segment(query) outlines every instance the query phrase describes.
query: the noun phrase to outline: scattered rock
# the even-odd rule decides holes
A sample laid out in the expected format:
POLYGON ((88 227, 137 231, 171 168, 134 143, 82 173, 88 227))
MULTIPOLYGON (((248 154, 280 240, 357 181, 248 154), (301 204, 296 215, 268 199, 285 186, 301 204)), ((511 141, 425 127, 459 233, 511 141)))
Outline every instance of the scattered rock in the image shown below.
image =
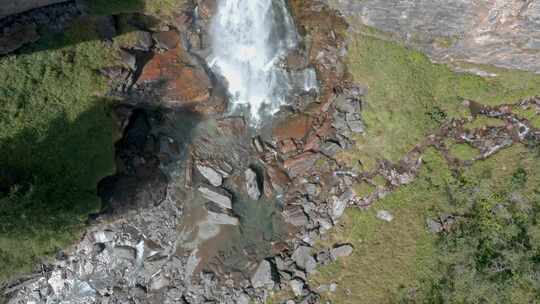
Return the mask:
POLYGON ((331 207, 330 211, 330 215, 331 217, 334 222, 340 219, 342 216, 350 200, 354 197, 354 192, 353 194, 352 190, 348 190, 338 197, 333 195, 330 199, 330 203, 329 201, 331 207))
POLYGON ((288 159, 284 162, 284 166, 288 171, 292 177, 295 177, 309 172, 313 167, 315 163, 321 156, 319 153, 309 152, 305 152, 293 158, 288 159))
POLYGON ((224 189, 207 186, 199 186, 198 190, 205 198, 217 204, 223 208, 228 209, 232 209, 232 204, 231 195, 225 190, 224 189))
POLYGON ((257 269, 253 275, 251 279, 251 285, 255 288, 267 287, 268 288, 273 288, 274 284, 274 282, 272 278, 272 267, 269 261, 265 260, 263 260, 259 265, 257 269))
POLYGON ((137 70, 136 57, 132 54, 127 51, 123 50, 120 50, 119 52, 120 58, 122 62, 128 68, 132 71, 136 71, 137 70))
POLYGON ((379 210, 376 215, 377 217, 378 218, 382 220, 387 222, 391 222, 394 218, 394 217, 389 211, 383 210, 379 210))
POLYGON ((221 186, 223 182, 223 176, 218 172, 216 170, 209 166, 198 163, 196 166, 199 172, 209 181, 212 186, 217 187, 221 186))
POLYGON ((304 286, 304 282, 298 279, 294 279, 289 282, 289 284, 294 295, 297 297, 301 296, 303 293, 304 286))
POLYGON ((328 157, 330 158, 334 158, 334 157, 341 149, 341 147, 337 144, 333 142, 325 142, 320 148, 321 153, 322 153, 328 157))
POLYGON ((333 260, 337 259, 341 257, 346 257, 350 256, 353 252, 354 248, 349 244, 342 244, 344 245, 339 245, 335 247, 330 250, 330 254, 333 260))
POLYGON ((315 269, 317 265, 315 258, 311 255, 312 248, 311 247, 303 246, 299 246, 294 252, 292 256, 292 258, 295 262, 297 266, 304 270, 309 274, 313 272, 315 269))
POLYGON ((308 217, 307 216, 303 210, 301 206, 295 205, 287 205, 282 213, 285 221, 286 222, 294 226, 299 227, 303 227, 308 225, 309 221, 308 217))
POLYGON ((260 198, 261 194, 258 184, 257 175, 255 171, 254 171, 250 168, 249 168, 245 170, 246 187, 248 195, 248 196, 254 200, 258 200, 260 198))
POLYGON ((443 231, 443 225, 438 221, 428 218, 426 221, 427 226, 430 232, 435 233, 439 233, 443 231))

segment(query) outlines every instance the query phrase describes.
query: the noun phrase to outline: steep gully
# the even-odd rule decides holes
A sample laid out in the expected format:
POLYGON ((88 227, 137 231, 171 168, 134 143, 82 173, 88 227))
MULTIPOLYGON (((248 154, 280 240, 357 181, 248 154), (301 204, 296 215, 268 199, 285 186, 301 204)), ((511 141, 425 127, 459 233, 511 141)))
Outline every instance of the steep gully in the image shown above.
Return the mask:
MULTIPOLYGON (((113 67, 105 71, 117 89, 114 93, 125 100, 116 110, 123 136, 117 144, 117 173, 99 183, 99 192, 106 205, 79 243, 59 254, 56 260, 42 267, 42 271, 6 287, 4 291, 11 299, 9 303, 64 301, 73 303, 235 303, 264 302, 272 289, 292 290, 298 303, 318 303, 317 290, 306 283, 316 266, 351 253, 352 248, 346 244, 313 253, 312 245, 319 237, 337 223, 348 205, 368 206, 400 185, 412 182, 421 163, 422 150, 431 145, 441 150, 452 164, 459 164, 445 152, 444 139, 451 137, 481 150, 480 160, 513 143, 539 140, 540 131, 512 113, 514 107, 540 107, 539 99, 530 99, 515 105, 486 107, 472 101, 466 101, 474 114, 503 119, 507 126, 469 130, 463 129, 464 119, 447 122, 396 164, 383 161, 374 172, 359 172, 335 159, 336 154, 354 145, 353 136, 364 131, 360 113, 365 89, 351 81, 344 64, 346 24, 341 17, 318 1, 289 1, 299 33, 294 50, 291 31, 272 42, 281 41, 271 52, 251 53, 252 58, 272 65, 236 61, 246 59, 214 48, 221 43, 227 43, 239 25, 254 19, 253 15, 241 20, 220 20, 227 24, 224 35, 211 36, 222 12, 238 6, 258 4, 271 10, 270 1, 208 1, 194 1, 174 25, 176 29, 152 33, 155 43, 142 52, 152 53, 152 58, 140 68, 113 67), (230 102, 243 107, 261 81, 270 81, 248 112, 255 121, 265 101, 269 115, 262 115, 260 128, 256 133, 247 119, 228 114, 227 100, 219 74, 229 82, 230 102), (382 175, 387 182, 368 197, 356 197, 351 188, 356 181, 370 181, 376 175, 382 175), (319 89, 304 91, 307 81, 310 69, 316 70, 319 89), (285 87, 298 89, 282 90, 271 81, 278 78, 285 87), (242 73, 225 67, 235 61, 242 73), (262 71, 266 77, 257 77, 245 71, 262 71), (317 160, 325 160, 324 165, 316 166, 317 160), (200 58, 209 58, 209 66, 200 58), (235 81, 246 85, 231 86, 235 81), (286 99, 287 107, 279 107, 286 99)), ((237 50, 255 36, 275 37, 267 25, 238 40, 237 50)), ((283 14, 284 3, 277 1, 272 8, 283 14)))

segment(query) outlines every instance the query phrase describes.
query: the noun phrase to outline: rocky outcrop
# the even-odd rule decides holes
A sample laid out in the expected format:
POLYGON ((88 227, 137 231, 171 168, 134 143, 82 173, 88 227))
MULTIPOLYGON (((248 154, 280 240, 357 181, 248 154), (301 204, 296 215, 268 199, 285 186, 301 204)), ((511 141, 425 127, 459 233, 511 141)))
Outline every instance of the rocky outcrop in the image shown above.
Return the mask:
POLYGON ((0 19, 1 19, 7 16, 16 14, 30 10, 54 4, 71 1, 69 0, 20 0, 16 1, 8 0, 0 0, 0 19))
POLYGON ((464 62, 493 65, 506 68, 519 69, 540 73, 540 3, 536 1, 508 0, 482 1, 440 0, 402 0, 396 1, 374 0, 361 1, 351 0, 325 0, 349 19, 350 23, 356 31, 363 31, 362 26, 368 26, 387 33, 379 36, 385 39, 393 39, 405 42, 425 52, 434 60, 440 62, 464 62))
POLYGON ((12 53, 18 50, 25 45, 38 41, 40 37, 39 33, 43 33, 44 31, 56 33, 65 29, 70 22, 81 15, 81 11, 73 1, 51 0, 26 0, 20 1, 0 0, 0 56, 12 53))

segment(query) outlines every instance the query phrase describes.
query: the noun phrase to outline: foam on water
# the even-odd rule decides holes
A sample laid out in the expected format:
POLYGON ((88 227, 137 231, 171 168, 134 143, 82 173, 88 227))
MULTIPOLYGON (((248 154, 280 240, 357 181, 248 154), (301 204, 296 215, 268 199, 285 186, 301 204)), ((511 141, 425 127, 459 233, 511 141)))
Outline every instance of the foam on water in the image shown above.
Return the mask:
POLYGON ((292 18, 284 0, 220 0, 217 13, 213 20, 211 32, 212 36, 212 54, 209 59, 209 64, 213 70, 225 78, 229 90, 232 111, 241 111, 249 115, 251 121, 257 123, 263 114, 273 114, 285 103, 285 99, 292 89, 290 75, 278 65, 283 57, 298 45, 298 35, 292 18))

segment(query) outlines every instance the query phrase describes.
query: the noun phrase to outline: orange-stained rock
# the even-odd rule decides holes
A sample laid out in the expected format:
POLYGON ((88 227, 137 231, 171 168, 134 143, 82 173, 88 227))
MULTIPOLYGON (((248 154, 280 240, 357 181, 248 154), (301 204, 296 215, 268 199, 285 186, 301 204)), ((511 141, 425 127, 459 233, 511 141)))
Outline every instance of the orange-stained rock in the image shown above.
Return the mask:
POLYGON ((302 140, 307 134, 311 128, 313 120, 307 115, 298 114, 287 118, 277 126, 273 129, 273 136, 279 141, 287 139, 291 139, 302 140))
POLYGON ((295 177, 303 174, 310 171, 313 167, 315 163, 321 156, 319 153, 309 152, 305 152, 293 158, 287 159, 284 163, 284 168, 288 171, 290 176, 295 177))
POLYGON ((286 139, 281 142, 279 146, 280 148, 280 152, 284 154, 287 154, 291 152, 296 151, 297 147, 293 140, 290 139, 286 139))
MULTIPOLYGON (((288 186, 290 184, 290 180, 286 173, 280 168, 274 165, 269 165, 271 166, 266 167, 266 171, 267 179, 277 193, 282 194, 288 186)), ((265 192, 266 194, 266 190, 265 188, 265 192)))
POLYGON ((148 83, 154 83, 164 101, 174 103, 181 106, 197 106, 201 103, 209 101, 211 95, 212 85, 210 79, 203 68, 197 65, 187 64, 189 58, 182 48, 175 48, 163 53, 155 54, 143 68, 137 84, 148 83))
POLYGON ((316 133, 317 132, 311 132, 309 136, 307 137, 306 142, 303 148, 305 152, 306 151, 318 151, 320 146, 320 140, 316 133))

